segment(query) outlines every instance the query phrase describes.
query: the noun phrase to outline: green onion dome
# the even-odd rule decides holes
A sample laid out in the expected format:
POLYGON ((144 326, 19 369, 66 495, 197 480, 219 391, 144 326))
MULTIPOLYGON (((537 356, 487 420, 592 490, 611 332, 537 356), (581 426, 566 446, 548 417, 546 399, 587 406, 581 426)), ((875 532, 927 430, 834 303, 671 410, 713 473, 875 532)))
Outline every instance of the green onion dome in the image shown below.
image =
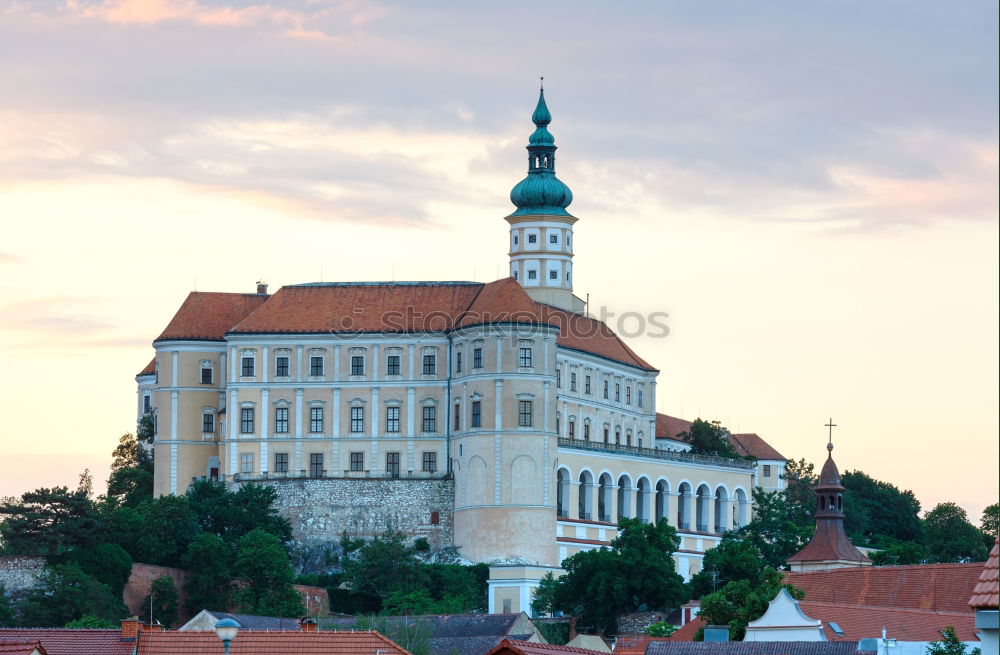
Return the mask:
POLYGON ((552 118, 544 98, 544 91, 541 90, 536 108, 531 116, 536 128, 530 137, 527 148, 529 155, 528 175, 511 190, 510 200, 518 208, 512 215, 569 215, 565 208, 572 202, 572 191, 556 177, 554 166, 555 145, 554 138, 547 128, 552 118))

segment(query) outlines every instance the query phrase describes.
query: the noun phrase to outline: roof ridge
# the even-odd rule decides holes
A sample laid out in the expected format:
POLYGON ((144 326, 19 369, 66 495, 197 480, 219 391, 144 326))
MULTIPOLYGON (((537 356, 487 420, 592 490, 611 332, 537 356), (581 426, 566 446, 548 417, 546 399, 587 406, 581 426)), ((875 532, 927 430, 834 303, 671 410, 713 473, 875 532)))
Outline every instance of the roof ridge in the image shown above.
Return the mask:
POLYGON ((851 603, 844 603, 832 601, 812 601, 805 599, 797 601, 800 604, 815 605, 827 607, 858 609, 874 609, 921 614, 926 614, 956 616, 968 616, 972 614, 971 610, 967 612, 963 612, 950 610, 942 610, 902 607, 886 605, 851 603))

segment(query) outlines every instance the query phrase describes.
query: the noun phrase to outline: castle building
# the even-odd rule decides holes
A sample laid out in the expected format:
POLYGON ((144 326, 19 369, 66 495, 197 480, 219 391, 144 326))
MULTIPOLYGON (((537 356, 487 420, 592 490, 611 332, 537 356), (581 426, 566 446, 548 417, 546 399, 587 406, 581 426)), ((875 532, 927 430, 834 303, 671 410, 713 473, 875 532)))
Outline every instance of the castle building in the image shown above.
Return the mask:
POLYGON ((610 543, 620 517, 670 521, 683 537, 676 564, 685 578, 699 570, 703 552, 719 541, 722 532, 750 520, 752 488, 780 489, 785 459, 756 434, 729 435, 735 450, 753 459, 735 460, 697 455, 678 437, 691 423, 655 412, 657 370, 626 345, 606 324, 587 315, 583 303, 573 292, 573 228, 578 219, 567 212, 573 193, 555 174, 555 144, 543 93, 534 112, 527 176, 510 193, 516 210, 508 216, 510 277, 491 282, 351 282, 294 284, 269 295, 263 283, 252 294, 191 292, 154 343, 155 358, 138 376, 138 414, 155 413, 155 494, 183 494, 193 480, 209 478, 237 485, 249 481, 272 485, 302 545, 336 542, 344 531, 369 536, 391 527, 440 547, 454 544, 469 561, 491 562, 490 611, 530 611, 531 590, 568 555, 610 543))

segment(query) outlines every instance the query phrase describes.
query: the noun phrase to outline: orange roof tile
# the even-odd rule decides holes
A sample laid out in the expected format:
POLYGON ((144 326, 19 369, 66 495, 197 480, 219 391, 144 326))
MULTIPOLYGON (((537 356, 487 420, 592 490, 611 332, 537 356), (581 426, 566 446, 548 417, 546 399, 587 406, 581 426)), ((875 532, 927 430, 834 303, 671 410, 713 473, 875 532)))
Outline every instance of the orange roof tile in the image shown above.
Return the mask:
POLYGON ((483 285, 468 308, 455 324, 460 326, 501 323, 499 322, 537 323, 541 322, 539 307, 531 299, 517 281, 509 277, 483 285))
MULTIPOLYGON (((304 632, 296 630, 255 631, 241 630, 230 646, 230 655, 410 655, 407 651, 376 631, 349 632, 343 631, 319 632, 304 632)), ((137 655, 223 655, 223 645, 214 631, 152 631, 141 632, 138 640, 137 655)))
POLYGON ((121 641, 121 629, 78 629, 56 628, 36 628, 14 629, 0 628, 0 640, 37 642, 41 643, 48 655, 131 655, 134 643, 121 641))
POLYGON ((677 439, 679 434, 690 431, 692 422, 665 414, 657 413, 656 418, 655 430, 657 438, 664 438, 677 439))
POLYGON ((837 603, 811 602, 803 599, 798 603, 803 612, 811 618, 822 621, 825 635, 829 641, 855 641, 865 638, 879 637, 884 626, 888 637, 904 641, 936 641, 942 639, 941 630, 948 626, 954 627, 959 638, 964 641, 977 641, 974 612, 942 612, 927 610, 906 609, 837 603), (831 621, 837 623, 844 634, 837 634, 828 626, 831 621))
POLYGON ((998 560, 1000 560, 1000 541, 996 539, 973 591, 973 595, 969 600, 969 605, 974 608, 991 609, 997 609, 1000 604, 1000 580, 998 580, 998 560))
POLYGON ((47 655, 46 651, 38 641, 31 642, 25 641, 12 641, 0 640, 0 654, 7 655, 40 655, 47 655))
POLYGON ((651 371, 658 370, 640 357, 630 348, 603 322, 583 315, 536 302, 542 322, 558 326, 560 331, 556 342, 561 346, 597 355, 604 358, 651 371))
POLYGON ((222 340, 225 334, 230 328, 263 304, 269 297, 264 294, 252 294, 201 292, 191 292, 182 304, 164 331, 155 341, 176 340, 222 340))
POLYGON ((576 647, 548 644, 507 639, 504 639, 495 647, 484 655, 559 655, 564 654, 599 655, 601 651, 576 647))
POLYGON ((136 376, 150 375, 154 374, 156 370, 156 360, 154 356, 150 361, 136 376))
POLYGON ((653 637, 645 635, 633 634, 628 635, 619 635, 616 640, 614 653, 617 655, 644 655, 649 644, 658 641, 666 641, 670 639, 665 637, 653 637))
POLYGON ((753 457, 759 460, 779 460, 786 461, 788 460, 762 438, 758 435, 754 433, 740 433, 738 434, 729 434, 729 438, 730 442, 738 453, 744 456, 748 456, 753 457))
POLYGON ((803 572, 785 572, 783 581, 805 591, 807 601, 864 605, 891 608, 968 613, 968 594, 983 567, 982 563, 960 563, 956 564, 931 564, 882 567, 870 566, 803 572))

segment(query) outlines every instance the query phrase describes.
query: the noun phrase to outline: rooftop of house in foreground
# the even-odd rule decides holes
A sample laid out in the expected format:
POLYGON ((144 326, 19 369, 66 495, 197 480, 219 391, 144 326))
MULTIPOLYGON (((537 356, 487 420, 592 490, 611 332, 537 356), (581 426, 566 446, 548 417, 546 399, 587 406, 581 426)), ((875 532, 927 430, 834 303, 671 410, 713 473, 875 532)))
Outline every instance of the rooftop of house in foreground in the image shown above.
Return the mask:
POLYGON ((646 371, 657 370, 623 342, 605 323, 593 318, 533 301, 513 278, 506 278, 488 283, 466 282, 366 282, 310 283, 283 287, 272 295, 204 292, 191 292, 154 343, 174 340, 223 341, 227 335, 269 335, 316 334, 347 335, 363 333, 399 334, 416 333, 446 333, 469 326, 513 324, 549 325, 559 329, 557 343, 561 346, 646 371))

